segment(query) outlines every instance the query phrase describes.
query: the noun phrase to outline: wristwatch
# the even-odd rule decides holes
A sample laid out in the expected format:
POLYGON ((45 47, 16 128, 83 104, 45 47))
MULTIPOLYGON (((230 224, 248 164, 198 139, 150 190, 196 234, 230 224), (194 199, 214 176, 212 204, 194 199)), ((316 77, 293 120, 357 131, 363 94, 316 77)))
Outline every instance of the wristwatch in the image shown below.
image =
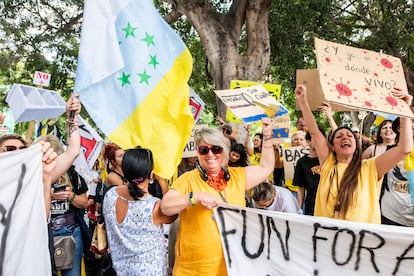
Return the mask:
POLYGON ((197 205, 196 204, 196 202, 194 198, 193 197, 193 192, 190 192, 189 195, 189 201, 191 206, 197 205))

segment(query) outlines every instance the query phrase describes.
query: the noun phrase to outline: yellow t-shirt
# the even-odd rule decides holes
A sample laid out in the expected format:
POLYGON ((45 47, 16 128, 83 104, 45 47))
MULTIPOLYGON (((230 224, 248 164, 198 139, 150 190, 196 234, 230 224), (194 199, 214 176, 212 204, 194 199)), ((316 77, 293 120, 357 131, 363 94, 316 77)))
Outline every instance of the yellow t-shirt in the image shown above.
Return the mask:
MULTIPOLYGON (((213 218, 213 211, 206 208, 199 203, 180 212, 180 217, 179 230, 175 247, 175 259, 173 275, 227 275, 226 265, 217 224, 213 218)), ((185 195, 191 192, 207 192, 215 196, 223 202, 222 195, 227 203, 245 207, 245 189, 246 171, 244 167, 229 167, 230 179, 226 188, 221 194, 202 180, 197 169, 187 172, 182 175, 172 184, 171 189, 175 189, 181 194, 185 195)))
POLYGON ((256 152, 258 153, 253 153, 250 157, 250 165, 259 165, 261 157, 261 152, 256 152))
MULTIPOLYGON (((373 158, 362 160, 361 169, 358 175, 358 186, 355 192, 354 199, 354 204, 349 207, 344 220, 369 223, 381 223, 381 216, 379 203, 379 199, 381 190, 382 178, 378 181, 378 173, 375 164, 375 157, 373 158)), ((331 218, 337 218, 334 209, 337 202, 337 196, 340 183, 348 164, 344 163, 336 163, 333 153, 330 154, 321 168, 320 181, 316 197, 314 215, 331 218), (336 169, 338 176, 333 176, 336 169)))

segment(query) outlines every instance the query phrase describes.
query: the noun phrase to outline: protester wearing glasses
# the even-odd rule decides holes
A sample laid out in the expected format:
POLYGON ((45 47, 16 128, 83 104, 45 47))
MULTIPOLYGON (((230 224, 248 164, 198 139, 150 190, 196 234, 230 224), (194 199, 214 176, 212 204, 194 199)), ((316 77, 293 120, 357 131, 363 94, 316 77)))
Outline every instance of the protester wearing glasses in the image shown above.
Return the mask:
POLYGON ((213 208, 221 202, 245 207, 245 192, 265 180, 273 170, 274 164, 274 153, 272 139, 272 126, 269 118, 263 118, 263 138, 262 153, 260 164, 256 166, 238 167, 228 167, 229 151, 229 144, 222 132, 216 129, 206 128, 197 133, 194 138, 197 148, 199 164, 198 168, 183 174, 173 183, 169 191, 165 194, 161 204, 161 209, 164 214, 170 216, 180 213, 180 222, 175 251, 176 257, 173 271, 173 275, 227 275, 227 271, 218 229, 213 216, 213 208))
POLYGON ((297 200, 289 190, 283 187, 277 186, 272 183, 274 182, 270 180, 266 180, 254 188, 252 192, 252 202, 253 208, 264 209, 274 211, 290 213, 302 214, 302 211, 298 204, 297 200))

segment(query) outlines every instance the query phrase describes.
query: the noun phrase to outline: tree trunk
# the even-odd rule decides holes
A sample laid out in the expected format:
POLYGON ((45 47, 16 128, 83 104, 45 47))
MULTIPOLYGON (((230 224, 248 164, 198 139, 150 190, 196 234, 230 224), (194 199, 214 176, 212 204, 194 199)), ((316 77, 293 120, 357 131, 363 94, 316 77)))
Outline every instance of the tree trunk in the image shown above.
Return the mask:
MULTIPOLYGON (((206 50, 206 55, 209 61, 211 73, 214 83, 216 89, 229 89, 230 81, 234 79, 257 81, 262 79, 270 60, 270 46, 268 26, 268 16, 271 0, 234 0, 228 12, 219 15, 214 8, 207 1, 189 0, 177 0, 172 1, 175 9, 181 14, 185 15, 197 31, 201 39, 206 50), (242 36, 246 38, 247 45, 245 49, 242 49, 240 42, 242 36)), ((226 106, 216 97, 219 116, 225 118, 226 106)))

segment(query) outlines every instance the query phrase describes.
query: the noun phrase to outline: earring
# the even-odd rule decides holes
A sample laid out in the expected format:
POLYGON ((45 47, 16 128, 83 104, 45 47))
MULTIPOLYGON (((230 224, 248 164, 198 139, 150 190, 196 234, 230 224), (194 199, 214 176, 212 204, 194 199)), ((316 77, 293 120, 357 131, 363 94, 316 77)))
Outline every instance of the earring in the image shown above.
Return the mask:
POLYGON ((153 184, 154 180, 151 178, 150 177, 149 183, 150 185, 153 184))

